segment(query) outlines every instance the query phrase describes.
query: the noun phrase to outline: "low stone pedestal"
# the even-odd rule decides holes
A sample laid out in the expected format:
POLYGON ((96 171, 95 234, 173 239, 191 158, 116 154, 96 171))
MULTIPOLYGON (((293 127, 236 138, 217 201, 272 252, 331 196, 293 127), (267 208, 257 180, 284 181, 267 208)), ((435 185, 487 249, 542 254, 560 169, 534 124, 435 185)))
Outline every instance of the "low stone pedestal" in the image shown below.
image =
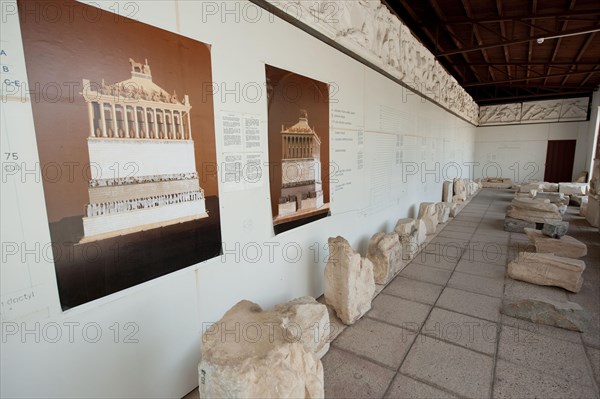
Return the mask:
POLYGON ((318 356, 314 351, 320 346, 319 342, 327 342, 328 334, 318 335, 325 332, 313 330, 329 324, 327 308, 312 298, 304 297, 276 307, 269 311, 262 311, 259 305, 248 301, 242 301, 226 312, 222 319, 207 329, 202 336, 202 347, 201 360, 198 367, 199 377, 199 390, 201 398, 306 398, 324 398, 324 383, 323 368, 318 356))
POLYGON ((402 248, 398 233, 393 233, 377 233, 370 240, 367 253, 367 258, 373 263, 374 279, 376 284, 386 284, 407 265, 402 258, 402 248))
POLYGON ((584 196, 581 203, 579 213, 580 216, 586 216, 587 208, 589 199, 588 196, 584 196))
POLYGON ((324 272, 324 295, 326 303, 332 307, 342 322, 347 325, 352 324, 365 314, 370 309, 375 290, 373 264, 369 259, 363 258, 353 250, 347 241, 342 236, 328 239, 329 249, 329 257, 324 272))
POLYGON ((579 260, 561 257, 550 254, 540 253, 520 252, 517 258, 508 264, 508 276, 514 279, 545 286, 558 286, 575 293, 579 292, 583 283, 582 273, 585 269, 585 263, 579 260))
POLYGON ((570 236, 566 235, 559 239, 551 238, 544 235, 542 231, 528 228, 525 228, 524 231, 535 246, 538 253, 551 253, 557 256, 576 259, 587 255, 587 247, 585 244, 570 236))

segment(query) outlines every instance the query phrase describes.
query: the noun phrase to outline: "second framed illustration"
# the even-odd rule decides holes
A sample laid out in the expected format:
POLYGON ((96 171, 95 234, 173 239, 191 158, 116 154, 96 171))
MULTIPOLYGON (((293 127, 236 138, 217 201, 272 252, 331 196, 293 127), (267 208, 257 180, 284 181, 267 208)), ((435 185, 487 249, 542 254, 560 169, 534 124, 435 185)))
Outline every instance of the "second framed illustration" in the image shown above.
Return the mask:
POLYGON ((330 215, 329 160, 329 88, 327 84, 292 72, 267 65, 266 71, 268 98, 268 122, 271 206, 275 235, 323 218, 330 215))

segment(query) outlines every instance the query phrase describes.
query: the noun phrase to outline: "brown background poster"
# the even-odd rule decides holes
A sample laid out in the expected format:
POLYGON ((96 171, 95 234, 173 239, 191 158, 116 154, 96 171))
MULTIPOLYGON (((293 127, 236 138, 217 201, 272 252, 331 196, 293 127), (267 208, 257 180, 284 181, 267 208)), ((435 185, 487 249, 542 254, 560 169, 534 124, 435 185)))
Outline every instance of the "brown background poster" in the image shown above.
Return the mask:
POLYGON ((273 217, 277 216, 279 199, 281 195, 282 179, 282 139, 281 130, 283 125, 287 128, 297 123, 300 115, 301 110, 306 110, 310 127, 314 129, 321 141, 320 154, 323 200, 326 205, 330 201, 329 170, 329 89, 327 84, 289 71, 266 65, 266 74, 269 97, 268 102, 268 126, 270 174, 270 186, 271 204, 273 217))
MULTIPOLYGON (((27 1, 18 2, 20 20, 36 135, 61 305, 65 309, 90 301, 219 255, 221 251, 221 238, 216 160, 210 47, 203 43, 76 2, 69 1, 53 2, 49 9, 47 1, 27 1), (108 86, 131 78, 130 58, 143 64, 147 60, 151 69, 153 82, 169 93, 175 91, 180 99, 188 94, 191 107, 190 116, 196 166, 205 195, 208 217, 84 243, 79 241, 83 234, 82 217, 88 201, 89 159, 87 141, 90 132, 87 105, 82 95, 84 79, 89 79, 95 87, 101 87, 102 78, 108 86)), ((102 176, 108 178, 121 176, 102 176)))

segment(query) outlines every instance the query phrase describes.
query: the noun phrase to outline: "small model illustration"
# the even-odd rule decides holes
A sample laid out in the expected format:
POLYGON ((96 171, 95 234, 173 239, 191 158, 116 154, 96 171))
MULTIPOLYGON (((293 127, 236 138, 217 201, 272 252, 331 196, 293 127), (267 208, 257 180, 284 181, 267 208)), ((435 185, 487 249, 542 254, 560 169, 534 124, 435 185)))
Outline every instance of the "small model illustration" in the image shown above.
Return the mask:
POLYGON ((87 103, 90 133, 87 140, 91 173, 88 190, 89 202, 86 206, 83 222, 84 235, 80 242, 84 243, 207 217, 204 192, 200 186, 196 165, 190 118, 191 105, 187 94, 180 102, 176 93, 170 94, 154 83, 148 61, 143 64, 130 59, 132 78, 108 86, 104 81, 99 86, 84 78, 82 95, 87 103))
POLYGON ((282 125, 282 186, 278 209, 278 216, 284 216, 300 212, 314 210, 322 207, 324 203, 322 187, 320 153, 321 141, 314 129, 310 127, 306 110, 301 110, 298 123, 288 128, 282 125))

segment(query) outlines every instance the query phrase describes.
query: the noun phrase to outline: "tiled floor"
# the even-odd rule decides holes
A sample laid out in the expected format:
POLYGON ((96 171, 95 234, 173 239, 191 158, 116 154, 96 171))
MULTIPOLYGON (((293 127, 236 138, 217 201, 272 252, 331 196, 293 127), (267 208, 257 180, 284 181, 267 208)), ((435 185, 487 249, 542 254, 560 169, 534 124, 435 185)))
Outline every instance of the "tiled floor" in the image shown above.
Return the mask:
MULTIPOLYGON (((516 398, 597 398, 600 381, 600 234, 577 214, 578 208, 570 207, 565 219, 571 223, 569 234, 588 244, 584 285, 580 293, 572 294, 558 288, 536 286, 505 277, 506 264, 521 250, 534 250, 524 234, 507 233, 503 229, 504 215, 514 194, 507 190, 482 190, 427 246, 374 300, 371 311, 355 324, 346 328, 332 343, 331 350, 322 358, 325 374, 325 398, 516 398), (582 334, 500 315, 499 310, 503 297, 518 297, 532 294, 577 302, 590 313, 590 329, 582 334)), ((196 389, 187 397, 198 398, 196 389)))
POLYGON ((333 341, 331 349, 323 359, 325 374, 325 397, 330 398, 444 398, 449 397, 492 398, 597 398, 600 379, 600 234, 577 215, 577 208, 570 208, 564 219, 572 223, 568 233, 588 245, 584 286, 579 294, 572 294, 558 288, 540 287, 505 277, 506 264, 520 250, 533 250, 524 234, 507 233, 503 229, 504 215, 514 193, 506 190, 482 190, 428 245, 374 300, 372 310, 354 325, 347 328, 333 341), (591 314, 590 330, 583 334, 531 323, 501 315, 499 311, 503 297, 542 294, 547 297, 578 302, 591 314))

